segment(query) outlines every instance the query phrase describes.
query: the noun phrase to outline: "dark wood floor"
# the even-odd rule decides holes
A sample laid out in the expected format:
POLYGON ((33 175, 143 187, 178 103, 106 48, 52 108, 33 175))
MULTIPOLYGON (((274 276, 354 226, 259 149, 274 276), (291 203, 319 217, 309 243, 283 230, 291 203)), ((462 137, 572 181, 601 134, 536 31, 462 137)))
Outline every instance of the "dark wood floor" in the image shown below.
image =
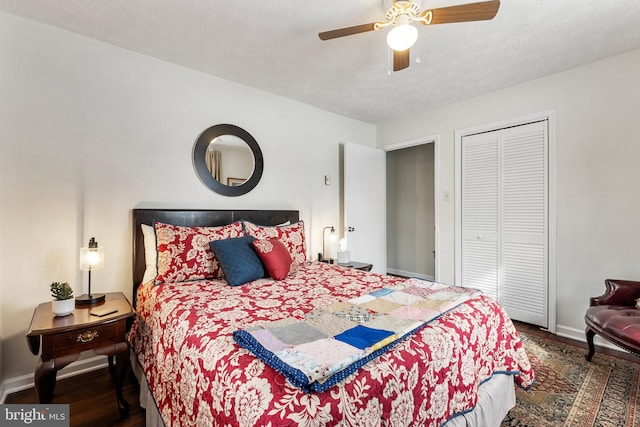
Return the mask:
MULTIPOLYGON (((70 425, 74 427, 99 427, 104 426, 143 427, 145 423, 144 409, 139 407, 139 386, 130 369, 127 376, 123 390, 125 398, 130 404, 130 416, 126 419, 120 419, 115 397, 114 383, 109 374, 108 368, 98 370, 57 381, 52 403, 70 403, 71 420, 70 425)), ((5 403, 15 403, 22 404, 37 403, 36 391, 32 388, 8 395, 5 403)), ((587 344, 556 336, 540 330, 538 327, 519 322, 514 322, 519 331, 548 335, 556 340, 584 347, 587 354, 587 344)), ((638 362, 638 358, 630 354, 605 348, 598 347, 596 353, 604 353, 617 356, 638 362)))
MULTIPOLYGON (((124 397, 130 405, 130 413, 129 418, 121 419, 116 401, 114 380, 110 376, 108 368, 106 368, 59 380, 56 383, 52 403, 70 403, 70 427, 100 427, 104 426, 141 427, 145 426, 145 420, 144 409, 139 406, 139 387, 136 379, 130 369, 127 375, 123 389, 124 397)), ((7 395, 5 403, 12 404, 29 404, 38 403, 34 387, 7 395)))
MULTIPOLYGON (((578 341, 552 334, 543 330, 541 330, 539 326, 532 325, 516 321, 513 322, 519 332, 529 332, 539 334, 541 334, 546 337, 557 341, 570 344, 581 347, 585 349, 585 357, 588 351, 587 342, 578 341)), ((618 357, 638 363, 640 359, 639 357, 624 351, 619 351, 604 347, 596 346, 596 354, 605 354, 618 357)))

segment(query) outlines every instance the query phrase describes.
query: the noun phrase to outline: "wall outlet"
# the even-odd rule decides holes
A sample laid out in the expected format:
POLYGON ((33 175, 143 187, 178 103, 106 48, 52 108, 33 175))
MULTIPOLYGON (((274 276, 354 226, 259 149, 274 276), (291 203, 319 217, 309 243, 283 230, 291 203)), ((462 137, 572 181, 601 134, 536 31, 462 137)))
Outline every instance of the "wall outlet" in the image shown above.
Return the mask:
POLYGON ((450 201, 450 192, 448 190, 444 190, 446 191, 443 191, 442 198, 443 201, 448 202, 450 201))

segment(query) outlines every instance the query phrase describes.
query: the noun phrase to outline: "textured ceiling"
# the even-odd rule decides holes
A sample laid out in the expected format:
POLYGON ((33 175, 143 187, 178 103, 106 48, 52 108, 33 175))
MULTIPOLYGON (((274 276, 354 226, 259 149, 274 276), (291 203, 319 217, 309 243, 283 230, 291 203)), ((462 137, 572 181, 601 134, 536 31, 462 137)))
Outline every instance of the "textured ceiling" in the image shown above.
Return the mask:
MULTIPOLYGON (((0 0, 0 10, 62 28, 117 46, 310 104, 345 116, 372 123, 379 123, 418 111, 426 110, 557 72, 640 47, 640 0, 502 0, 497 16, 492 21, 420 26, 418 45, 411 50, 412 60, 421 59, 405 70, 389 74, 389 51, 385 44, 386 29, 323 42, 317 36, 317 32, 381 20, 385 11, 381 0, 81 0, 0 0)), ((463 0, 423 0, 423 9, 471 2, 463 0)))

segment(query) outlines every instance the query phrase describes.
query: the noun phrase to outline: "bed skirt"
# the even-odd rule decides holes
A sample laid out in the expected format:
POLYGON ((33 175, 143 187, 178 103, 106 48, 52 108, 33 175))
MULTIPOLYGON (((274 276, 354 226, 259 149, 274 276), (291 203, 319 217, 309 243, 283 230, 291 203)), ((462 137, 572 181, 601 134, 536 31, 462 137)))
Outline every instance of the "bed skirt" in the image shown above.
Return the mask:
POLYGON ((132 370, 139 383, 139 387, 140 391, 139 396, 139 402, 141 407, 145 409, 146 427, 166 427, 159 412, 153 396, 148 386, 148 382, 141 366, 138 362, 137 358, 134 352, 130 350, 130 359, 132 370))
MULTIPOLYGON (((474 409, 466 413, 455 416, 441 427, 499 427, 509 410, 515 406, 516 401, 513 375, 501 374, 496 374, 479 386, 478 404, 474 409)), ((145 375, 135 355, 132 351, 130 356, 132 369, 140 385, 140 406, 146 410, 146 427, 166 427, 163 421, 150 390, 145 375)))
POLYGON ((445 423, 442 427, 479 427, 490 426, 499 427, 509 411, 516 404, 515 387, 513 375, 501 374, 495 374, 491 378, 480 385, 478 393, 478 402, 475 408, 469 412, 455 416, 445 423))

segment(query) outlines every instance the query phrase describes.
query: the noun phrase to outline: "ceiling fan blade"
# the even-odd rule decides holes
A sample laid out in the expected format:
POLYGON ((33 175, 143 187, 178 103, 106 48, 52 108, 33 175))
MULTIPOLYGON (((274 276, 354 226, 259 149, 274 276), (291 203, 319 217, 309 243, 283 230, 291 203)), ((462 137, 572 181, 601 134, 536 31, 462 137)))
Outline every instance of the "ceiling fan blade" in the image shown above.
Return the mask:
POLYGON ((361 33, 375 30, 375 23, 368 23, 355 26, 322 32, 318 34, 319 38, 322 40, 328 40, 332 39, 351 35, 361 33))
POLYGON ((408 68, 410 64, 410 49, 407 49, 403 51, 397 51, 393 50, 393 71, 399 71, 403 69, 408 68))
MULTIPOLYGON (((474 21, 489 20, 493 19, 497 13, 500 5, 500 0, 494 0, 490 1, 480 2, 433 9, 425 11, 422 16, 427 15, 430 11, 432 14, 431 25, 435 24, 439 24, 474 21)), ((426 25, 428 23, 422 22, 426 25)))

